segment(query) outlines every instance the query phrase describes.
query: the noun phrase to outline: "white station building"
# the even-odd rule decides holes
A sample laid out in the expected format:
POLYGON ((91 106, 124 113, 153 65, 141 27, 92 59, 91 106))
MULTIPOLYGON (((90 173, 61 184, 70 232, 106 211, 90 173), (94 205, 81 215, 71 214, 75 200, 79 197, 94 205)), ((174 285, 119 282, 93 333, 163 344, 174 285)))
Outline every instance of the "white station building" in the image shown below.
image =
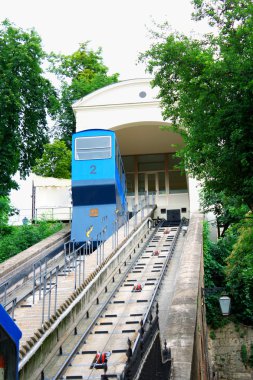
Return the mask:
MULTIPOLYGON (((76 119, 76 132, 88 129, 110 129, 116 132, 127 177, 128 199, 129 211, 147 194, 151 195, 157 205, 155 217, 165 218, 172 221, 184 217, 189 218, 192 212, 199 211, 198 191, 199 187, 197 181, 180 172, 175 166, 179 160, 173 156, 177 146, 182 146, 181 135, 164 130, 160 127, 169 126, 171 121, 163 121, 160 104, 157 98, 158 90, 151 88, 150 79, 134 79, 117 83, 98 90, 77 101, 73 106, 76 119)), ((71 180, 48 179, 31 174, 27 180, 21 181, 16 177, 21 189, 11 191, 11 203, 18 208, 22 205, 19 215, 11 218, 10 224, 21 224, 24 218, 30 219, 44 217, 69 221, 71 217, 71 180)))
POLYGON ((163 121, 160 103, 157 98, 158 90, 150 86, 150 79, 136 79, 123 81, 100 89, 86 96, 74 103, 73 108, 76 119, 76 132, 88 129, 109 129, 115 131, 119 144, 127 179, 128 201, 130 212, 133 204, 138 204, 143 195, 148 194, 154 196, 157 207, 156 216, 172 221, 180 219, 184 217, 189 218, 191 213, 199 210, 198 185, 197 181, 183 173, 177 168, 178 160, 174 155, 176 151, 183 143, 180 135, 162 128, 170 125, 170 120, 163 121))

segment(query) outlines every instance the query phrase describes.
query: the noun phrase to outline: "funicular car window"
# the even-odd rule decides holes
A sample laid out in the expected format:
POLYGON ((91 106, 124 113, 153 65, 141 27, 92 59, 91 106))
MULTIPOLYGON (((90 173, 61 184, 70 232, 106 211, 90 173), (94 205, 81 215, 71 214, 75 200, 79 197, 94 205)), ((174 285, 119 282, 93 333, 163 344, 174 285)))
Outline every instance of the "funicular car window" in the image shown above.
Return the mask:
POLYGON ((111 136, 95 136, 93 137, 82 137, 76 138, 75 143, 75 160, 83 160, 104 159, 108 159, 112 157, 111 136))

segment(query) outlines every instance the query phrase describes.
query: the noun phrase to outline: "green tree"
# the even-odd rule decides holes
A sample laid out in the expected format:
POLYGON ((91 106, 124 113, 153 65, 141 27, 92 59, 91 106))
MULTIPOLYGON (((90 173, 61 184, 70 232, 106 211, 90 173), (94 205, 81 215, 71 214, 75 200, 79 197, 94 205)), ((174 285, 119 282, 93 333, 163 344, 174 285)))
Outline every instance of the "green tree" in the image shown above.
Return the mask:
POLYGON ((0 199, 0 226, 6 225, 8 223, 8 219, 10 211, 11 211, 9 201, 9 199, 10 198, 1 196, 0 199))
POLYGON ((63 55, 51 54, 51 71, 56 74, 61 83, 60 96, 60 108, 56 124, 55 133, 58 138, 64 139, 70 148, 71 142, 71 136, 75 131, 75 119, 72 107, 73 102, 98 89, 118 81, 118 74, 108 75, 108 69, 103 63, 101 54, 102 52, 100 48, 96 51, 88 49, 88 42, 85 43, 81 43, 79 49, 71 55, 63 55))
POLYGON ((140 60, 147 62, 147 72, 154 74, 153 86, 158 86, 164 118, 171 120, 174 129, 183 135, 185 146, 181 152, 185 167, 197 178, 202 181, 205 187, 215 193, 223 192, 227 196, 237 196, 253 210, 253 113, 252 109, 253 95, 253 4, 251 0, 194 0, 196 12, 195 19, 208 18, 210 25, 215 27, 215 33, 206 35, 202 40, 191 38, 175 33, 168 33, 165 26, 159 34, 160 40, 155 41, 149 50, 140 56, 140 60))
POLYGON ((0 140, 0 195, 7 195, 12 188, 17 188, 17 184, 11 177, 19 170, 22 178, 25 178, 34 162, 35 158, 42 154, 43 146, 47 141, 48 130, 47 121, 47 111, 51 114, 56 110, 57 103, 55 90, 47 79, 43 75, 42 65, 45 55, 41 46, 41 39, 34 30, 26 31, 16 27, 6 20, 0 26, 0 140))
MULTIPOLYGON (((253 242, 253 214, 249 212, 237 223, 232 223, 227 230, 223 238, 221 238, 215 243, 211 242, 208 238, 207 224, 204 225, 204 271, 205 287, 211 288, 216 287, 223 287, 232 299, 232 316, 240 322, 251 326, 253 322, 253 254, 252 250, 253 242)), ((212 327, 216 328, 222 325, 224 321, 218 309, 218 300, 220 293, 216 295, 211 295, 206 298, 207 312, 207 321, 212 327)))
POLYGON ((243 323, 253 325, 253 249, 252 251, 253 243, 253 217, 252 213, 248 213, 245 219, 233 227, 238 230, 238 238, 232 249, 230 254, 227 259, 226 276, 226 281, 230 290, 230 292, 233 296, 233 304, 232 302, 233 311, 243 323))
POLYGON ((8 221, 10 216, 12 216, 16 214, 18 214, 18 210, 11 206, 9 197, 5 196, 0 196, 0 236, 3 235, 11 230, 11 227, 8 226, 8 221))
POLYGON ((205 214, 211 212, 214 214, 216 220, 217 232, 218 238, 224 237, 226 232, 231 225, 238 222, 242 219, 244 219, 245 215, 249 210, 246 204, 241 204, 241 199, 237 196, 233 196, 227 197, 223 192, 215 193, 209 189, 205 188, 200 192, 201 204, 202 208, 205 214))
POLYGON ((56 140, 52 143, 49 143, 44 146, 44 151, 42 157, 35 160, 35 165, 32 169, 33 173, 42 176, 48 177, 63 178, 67 179, 71 177, 71 151, 67 147, 65 141, 56 140))
MULTIPOLYGON (((236 235, 232 234, 227 234, 224 239, 219 239, 217 243, 211 242, 209 238, 209 230, 208 223, 204 221, 203 232, 203 243, 204 265, 204 280, 205 288, 208 289, 208 288, 212 289, 216 287, 226 288, 226 277, 225 273, 226 269, 226 261, 231 251, 231 249, 236 240, 236 235)), ((207 311, 207 323, 214 328, 221 326, 227 322, 222 316, 219 309, 219 298, 222 293, 217 291, 216 293, 205 293, 205 300, 207 311)))

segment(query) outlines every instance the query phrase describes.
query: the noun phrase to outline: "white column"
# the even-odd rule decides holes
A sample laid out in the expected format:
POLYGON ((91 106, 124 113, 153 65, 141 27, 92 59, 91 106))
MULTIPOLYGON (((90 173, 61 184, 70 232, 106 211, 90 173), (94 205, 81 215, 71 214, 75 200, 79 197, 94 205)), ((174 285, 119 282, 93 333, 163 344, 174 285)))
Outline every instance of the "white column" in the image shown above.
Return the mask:
POLYGON ((193 212, 199 212, 200 210, 200 202, 199 193, 201 189, 201 185, 200 181, 196 180, 195 178, 189 177, 188 176, 189 195, 190 213, 190 217, 193 212))

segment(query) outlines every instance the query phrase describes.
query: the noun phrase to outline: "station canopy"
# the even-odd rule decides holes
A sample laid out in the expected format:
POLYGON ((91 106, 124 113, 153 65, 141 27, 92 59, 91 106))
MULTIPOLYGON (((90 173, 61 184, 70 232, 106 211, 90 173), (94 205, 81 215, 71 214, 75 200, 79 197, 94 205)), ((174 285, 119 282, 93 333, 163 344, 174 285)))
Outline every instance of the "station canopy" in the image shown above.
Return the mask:
POLYGON ((180 135, 171 131, 166 131, 162 128, 171 125, 170 120, 163 120, 161 107, 157 97, 159 89, 151 87, 151 78, 127 80, 107 86, 92 93, 84 97, 73 104, 73 108, 76 119, 76 132, 88 129, 110 129, 115 131, 119 142, 121 154, 124 155, 153 154, 175 152, 176 150, 175 145, 182 145, 182 139, 180 135))
POLYGON ((179 210, 182 216, 189 217, 189 212, 199 208, 199 199, 196 181, 189 177, 178 168, 179 160, 174 154, 184 145, 181 135, 169 129, 172 120, 163 120, 161 104, 158 98, 159 88, 152 87, 152 78, 141 78, 122 81, 97 90, 77 101, 72 105, 76 120, 76 132, 91 129, 102 129, 115 131, 123 160, 127 181, 128 196, 137 199, 144 194, 156 194, 156 203, 161 213, 165 213, 172 208, 179 210))

